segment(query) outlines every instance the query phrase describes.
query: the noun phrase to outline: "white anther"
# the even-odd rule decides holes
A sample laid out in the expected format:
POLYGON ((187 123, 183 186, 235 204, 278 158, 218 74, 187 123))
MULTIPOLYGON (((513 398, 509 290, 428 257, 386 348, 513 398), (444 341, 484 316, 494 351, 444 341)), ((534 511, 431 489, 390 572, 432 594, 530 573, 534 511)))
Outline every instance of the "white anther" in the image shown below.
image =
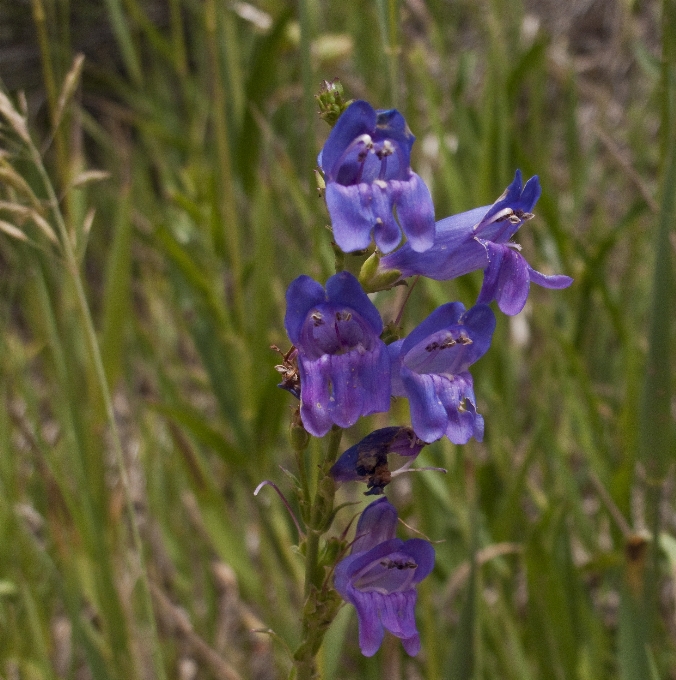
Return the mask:
POLYGON ((509 219, 514 213, 511 208, 505 208, 491 217, 491 222, 495 222, 499 221, 503 219, 509 219))
POLYGON ((380 152, 380 156, 383 157, 391 155, 394 153, 394 147, 390 140, 385 140, 382 145, 382 149, 380 152))
POLYGON ((369 149, 373 147, 373 143, 372 139, 369 135, 365 133, 356 138, 355 142, 363 144, 369 149))

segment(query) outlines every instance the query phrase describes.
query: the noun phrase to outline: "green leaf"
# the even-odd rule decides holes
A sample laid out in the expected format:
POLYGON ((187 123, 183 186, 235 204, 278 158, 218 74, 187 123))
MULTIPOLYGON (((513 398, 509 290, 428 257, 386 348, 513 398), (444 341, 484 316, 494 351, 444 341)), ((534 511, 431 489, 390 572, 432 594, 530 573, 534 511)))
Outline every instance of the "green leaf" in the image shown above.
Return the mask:
POLYGON ((636 596, 627 584, 624 584, 621 591, 620 600, 617 644, 618 648, 618 668, 620 680, 645 680, 651 677, 651 670, 647 652, 649 629, 645 608, 641 598, 636 596))
POLYGON ((130 200, 129 187, 122 191, 117 209, 113 241, 107 264, 105 289, 103 299, 103 327, 101 341, 101 351, 108 383, 112 385, 120 373, 124 336, 127 329, 127 321, 131 313, 130 304, 131 270, 131 242, 132 230, 129 212, 130 200))
POLYGON ((187 429, 196 439, 216 453, 226 462, 233 464, 241 464, 243 460, 243 453, 236 448, 219 432, 208 424, 201 414, 186 404, 175 406, 157 403, 150 403, 149 407, 187 429))

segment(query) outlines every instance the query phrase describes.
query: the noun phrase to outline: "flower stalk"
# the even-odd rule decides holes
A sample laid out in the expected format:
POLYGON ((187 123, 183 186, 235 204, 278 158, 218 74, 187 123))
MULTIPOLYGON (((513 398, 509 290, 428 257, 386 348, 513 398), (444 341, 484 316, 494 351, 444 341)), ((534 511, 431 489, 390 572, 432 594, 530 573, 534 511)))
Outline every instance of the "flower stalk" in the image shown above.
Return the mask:
POLYGON ((289 680, 309 680, 315 676, 315 658, 323 640, 324 635, 337 613, 342 601, 334 589, 328 585, 325 572, 326 567, 331 569, 340 550, 336 550, 335 540, 327 542, 320 554, 321 538, 329 530, 334 514, 334 500, 336 484, 329 472, 338 455, 343 429, 335 424, 329 432, 325 458, 321 466, 316 490, 313 499, 305 498, 308 509, 307 535, 305 543, 305 562, 304 603, 302 623, 302 640, 294 655, 294 663, 289 680))

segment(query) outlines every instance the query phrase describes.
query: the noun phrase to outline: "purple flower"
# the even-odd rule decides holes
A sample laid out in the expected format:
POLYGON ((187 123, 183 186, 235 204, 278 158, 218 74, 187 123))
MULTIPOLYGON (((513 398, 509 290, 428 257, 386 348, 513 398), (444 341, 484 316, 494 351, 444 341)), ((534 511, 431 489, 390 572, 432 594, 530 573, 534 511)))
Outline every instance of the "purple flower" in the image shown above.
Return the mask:
POLYGON ((415 434, 411 428, 396 426, 379 429, 368 435, 358 443, 344 451, 330 470, 331 475, 337 482, 358 481, 366 481, 368 489, 365 495, 378 495, 383 493, 383 489, 390 481, 393 474, 389 469, 387 455, 393 453, 409 459, 404 468, 413 462, 425 445, 415 434))
POLYGON ((420 639, 416 628, 414 612, 417 594, 414 587, 433 570, 435 556, 434 549, 428 541, 421 539, 412 539, 405 541, 395 538, 397 519, 396 509, 384 497, 368 505, 360 517, 351 554, 337 565, 334 578, 334 586, 341 596, 355 606, 359 621, 359 642, 362 653, 368 657, 373 656, 382 644, 385 628, 401 639, 404 648, 409 655, 415 656, 420 648, 420 639))
POLYGON ((350 252, 368 248, 373 233, 377 247, 384 253, 392 251, 401 241, 401 231, 392 211, 396 207, 398 221, 408 240, 409 247, 417 253, 432 247, 435 232, 434 209, 428 188, 417 174, 410 170, 410 150, 415 139, 402 116, 397 110, 376 111, 366 101, 355 101, 343 113, 332 130, 318 158, 318 162, 326 177, 326 200, 332 223, 335 241, 343 251, 350 252))
POLYGON ((468 371, 469 366, 480 358, 489 348, 496 322, 492 310, 486 304, 479 304, 466 311, 460 302, 444 304, 433 312, 405 338, 388 346, 392 362, 392 395, 409 397, 412 427, 418 437, 429 444, 445 435, 455 444, 465 444, 472 437, 483 440, 484 418, 477 413, 472 377, 468 371))
POLYGON ((342 272, 331 277, 324 288, 308 276, 300 276, 291 283, 286 294, 287 306, 285 325, 289 337, 298 350, 297 356, 300 381, 301 419, 306 430, 317 437, 324 436, 334 423, 344 428, 353 425, 360 416, 388 410, 390 405, 389 357, 386 347, 379 337, 383 327, 379 313, 353 275, 347 272, 342 272))
POLYGON ((570 277, 562 275, 547 276, 531 268, 519 251, 521 247, 509 241, 524 222, 533 217, 531 212, 541 193, 539 181, 535 175, 523 187, 521 173, 518 169, 514 180, 494 204, 449 217, 437 222, 434 246, 423 253, 416 252, 407 244, 395 252, 381 259, 378 270, 379 276, 396 269, 403 278, 419 274, 438 280, 448 280, 478 269, 484 269, 484 280, 477 302, 486 303, 496 300, 500 310, 509 315, 518 314, 525 304, 531 281, 543 287, 556 289, 567 288, 573 281, 570 277))

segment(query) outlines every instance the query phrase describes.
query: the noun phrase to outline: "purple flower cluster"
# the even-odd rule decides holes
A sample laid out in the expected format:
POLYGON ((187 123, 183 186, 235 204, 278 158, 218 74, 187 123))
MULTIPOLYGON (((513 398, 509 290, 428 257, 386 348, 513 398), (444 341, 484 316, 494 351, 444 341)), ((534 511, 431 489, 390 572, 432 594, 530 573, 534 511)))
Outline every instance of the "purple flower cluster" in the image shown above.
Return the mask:
MULTIPOLYGON (((489 303, 494 302, 505 315, 519 314, 526 302, 531 282, 552 289, 566 288, 573 282, 567 275, 547 276, 531 268, 511 239, 532 213, 542 189, 536 176, 523 183, 520 171, 496 203, 435 222, 431 194, 421 178, 410 169, 410 154, 415 139, 397 110, 377 111, 364 101, 355 101, 342 113, 317 159, 326 179, 326 200, 337 246, 347 253, 369 248, 375 240, 377 267, 359 279, 344 270, 328 279, 325 287, 307 276, 300 276, 288 286, 285 327, 294 347, 285 357, 297 361, 297 371, 286 365, 283 386, 300 399, 300 418, 306 431, 321 438, 335 425, 344 428, 354 425, 360 417, 389 410, 392 397, 405 397, 409 401, 411 425, 379 428, 343 453, 330 471, 336 482, 361 481, 367 483, 367 494, 381 494, 393 475, 408 468, 425 445, 446 437, 457 445, 484 438, 484 419, 478 412, 470 367, 488 351, 497 322, 489 303), (467 310, 460 301, 441 305, 405 337, 385 345, 382 318, 362 286, 371 291, 385 288, 374 281, 395 283, 414 275, 441 280, 451 279, 476 270, 484 270, 483 284, 475 304, 467 310), (391 473, 388 460, 391 453, 405 459, 403 467, 391 473)), ((350 554, 335 567, 334 588, 358 611, 360 648, 367 657, 377 652, 386 629, 400 638, 407 653, 415 655, 421 646, 414 619, 416 585, 432 571, 435 549, 423 539, 396 539, 397 510, 383 497, 362 511, 350 554)))

